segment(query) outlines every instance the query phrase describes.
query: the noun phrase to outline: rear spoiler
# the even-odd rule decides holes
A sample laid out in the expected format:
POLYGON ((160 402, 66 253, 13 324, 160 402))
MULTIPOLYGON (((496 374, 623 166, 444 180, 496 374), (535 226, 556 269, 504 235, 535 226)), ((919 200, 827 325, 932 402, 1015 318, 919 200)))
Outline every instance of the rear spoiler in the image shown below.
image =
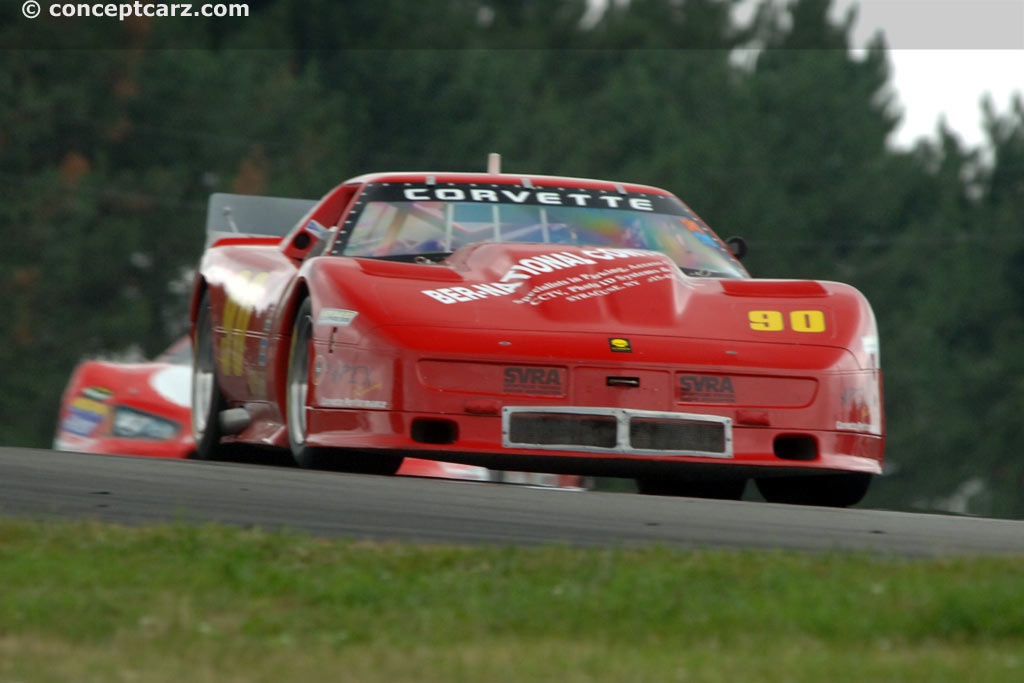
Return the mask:
POLYGON ((269 236, 284 237, 298 224, 303 221, 318 202, 314 200, 252 195, 243 195, 224 193, 213 193, 209 199, 206 227, 206 247, 225 237, 269 236))

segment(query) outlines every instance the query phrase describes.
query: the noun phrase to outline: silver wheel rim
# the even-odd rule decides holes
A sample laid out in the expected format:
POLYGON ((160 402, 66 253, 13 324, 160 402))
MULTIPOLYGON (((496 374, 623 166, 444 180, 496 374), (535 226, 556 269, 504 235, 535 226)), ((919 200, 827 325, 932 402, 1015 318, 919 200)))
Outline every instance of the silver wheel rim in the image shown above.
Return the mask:
POLYGON ((292 441, 297 445, 303 445, 306 439, 307 427, 306 405, 308 396, 308 341, 303 334, 297 338, 288 388, 288 418, 292 441))
POLYGON ((193 432, 198 439, 206 430, 210 408, 212 403, 211 394, 213 383, 213 377, 212 372, 194 367, 192 379, 192 414, 193 432))
POLYGON ((209 415, 213 401, 214 382, 213 355, 209 330, 209 318, 207 317, 197 332, 194 342, 195 346, 195 354, 192 371, 192 416, 193 436, 197 441, 201 439, 207 428, 209 415))

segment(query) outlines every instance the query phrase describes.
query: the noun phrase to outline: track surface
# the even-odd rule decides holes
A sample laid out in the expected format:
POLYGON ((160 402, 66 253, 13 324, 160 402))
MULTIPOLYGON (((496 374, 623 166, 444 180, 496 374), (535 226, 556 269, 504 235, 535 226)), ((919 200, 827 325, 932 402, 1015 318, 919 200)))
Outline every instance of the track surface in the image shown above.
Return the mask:
POLYGON ((865 510, 844 510, 605 493, 540 489, 475 482, 340 474, 261 465, 201 462, 62 453, 44 450, 0 448, 0 516, 92 519, 127 524, 166 522, 215 522, 272 529, 291 529, 325 537, 455 544, 481 543, 504 545, 560 544, 599 547, 632 547, 657 544, 681 548, 765 548, 815 551, 854 550, 905 556, 1024 553, 1024 522, 865 510))

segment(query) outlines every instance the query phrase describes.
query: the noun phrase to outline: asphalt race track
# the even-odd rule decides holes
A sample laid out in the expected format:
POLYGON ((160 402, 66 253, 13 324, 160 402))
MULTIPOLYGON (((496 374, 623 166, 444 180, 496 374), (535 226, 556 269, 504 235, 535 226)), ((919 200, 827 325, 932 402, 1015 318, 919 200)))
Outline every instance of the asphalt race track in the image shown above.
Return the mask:
POLYGON ((0 448, 0 515, 11 517, 92 519, 125 524, 214 522, 269 529, 289 529, 324 537, 413 541, 422 543, 522 545, 557 544, 597 547, 629 547, 657 544, 681 548, 767 548, 815 551, 848 550, 907 556, 1024 553, 1024 522, 869 510, 842 510, 742 502, 709 501, 615 493, 566 491, 476 482, 341 474, 265 465, 202 462, 77 454, 18 448, 0 448))

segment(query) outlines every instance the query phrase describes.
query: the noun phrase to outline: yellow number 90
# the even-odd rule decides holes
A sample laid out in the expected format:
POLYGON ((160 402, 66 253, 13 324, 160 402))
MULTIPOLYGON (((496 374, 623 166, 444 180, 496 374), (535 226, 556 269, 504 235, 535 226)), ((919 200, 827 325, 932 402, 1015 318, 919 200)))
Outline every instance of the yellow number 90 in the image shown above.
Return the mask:
MULTIPOLYGON (((796 310, 790 312, 788 316, 789 329, 795 332, 812 333, 820 333, 826 331, 825 314, 819 310, 796 310)), ((773 310, 750 310, 748 314, 750 328, 759 331, 781 331, 786 329, 786 320, 782 312, 773 310)))

